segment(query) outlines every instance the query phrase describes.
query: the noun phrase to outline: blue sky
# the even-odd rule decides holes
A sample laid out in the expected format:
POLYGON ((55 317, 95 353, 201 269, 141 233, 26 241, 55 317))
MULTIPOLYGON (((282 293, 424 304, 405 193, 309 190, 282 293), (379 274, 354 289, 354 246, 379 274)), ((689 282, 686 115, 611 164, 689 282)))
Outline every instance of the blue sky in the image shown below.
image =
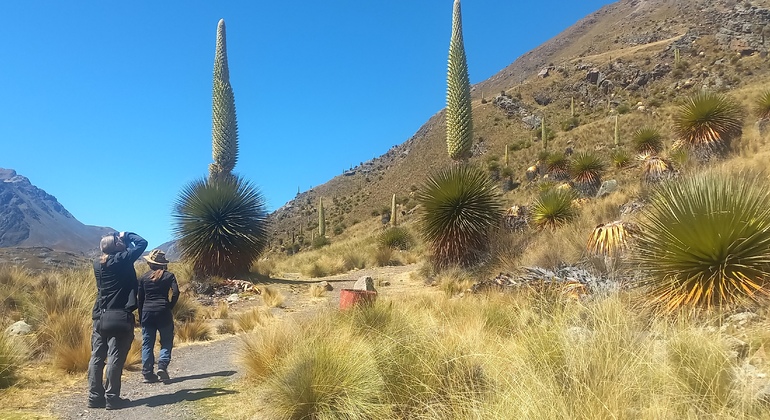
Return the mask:
MULTIPOLYGON (((226 21, 230 76, 235 95, 239 130, 239 161, 234 171, 257 184, 272 212, 301 192, 322 184, 351 166, 378 156, 412 136, 428 118, 444 107, 446 63, 451 25, 452 0, 398 0, 379 2, 365 0, 295 1, 77 1, 0 1, 0 167, 13 169, 56 198, 82 223, 133 231, 148 239, 151 248, 172 239, 171 210, 182 186, 206 175, 211 158, 211 87, 217 23, 221 17, 226 21)), ((463 29, 471 83, 482 81, 611 0, 557 0, 537 2, 502 0, 463 1, 463 29)))

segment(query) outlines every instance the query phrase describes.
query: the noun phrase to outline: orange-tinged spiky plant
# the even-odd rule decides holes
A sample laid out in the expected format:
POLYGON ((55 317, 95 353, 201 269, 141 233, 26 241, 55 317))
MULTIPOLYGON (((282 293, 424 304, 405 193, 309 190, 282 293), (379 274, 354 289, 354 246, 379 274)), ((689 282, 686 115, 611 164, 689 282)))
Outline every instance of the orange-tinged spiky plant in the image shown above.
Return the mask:
POLYGON ((770 189, 766 176, 741 174, 731 176, 707 173, 692 178, 663 183, 653 192, 650 204, 644 208, 644 216, 639 223, 639 235, 635 241, 636 259, 646 276, 640 284, 648 289, 651 304, 671 312, 683 306, 716 307, 727 307, 738 304, 758 303, 760 297, 769 296, 770 276, 770 189))
POLYGON ((597 225, 590 235, 586 245, 587 251, 593 254, 604 255, 610 257, 614 257, 625 251, 629 246, 629 241, 638 234, 638 228, 634 223, 617 220, 612 222, 597 225))

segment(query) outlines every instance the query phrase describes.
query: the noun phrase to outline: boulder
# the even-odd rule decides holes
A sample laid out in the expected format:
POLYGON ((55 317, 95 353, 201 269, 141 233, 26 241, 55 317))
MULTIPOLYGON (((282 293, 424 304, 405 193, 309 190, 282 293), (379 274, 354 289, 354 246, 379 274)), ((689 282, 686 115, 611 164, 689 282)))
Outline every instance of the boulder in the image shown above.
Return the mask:
POLYGON ((24 321, 22 320, 16 322, 6 329, 6 335, 17 336, 30 334, 32 331, 32 327, 24 321))
POLYGON ((333 286, 328 282, 327 281, 323 281, 319 283, 318 284, 319 287, 328 291, 330 291, 334 290, 333 286))
POLYGON ((353 290, 358 290, 375 291, 376 293, 376 289, 374 286, 374 279, 370 276, 361 276, 352 287, 353 290))

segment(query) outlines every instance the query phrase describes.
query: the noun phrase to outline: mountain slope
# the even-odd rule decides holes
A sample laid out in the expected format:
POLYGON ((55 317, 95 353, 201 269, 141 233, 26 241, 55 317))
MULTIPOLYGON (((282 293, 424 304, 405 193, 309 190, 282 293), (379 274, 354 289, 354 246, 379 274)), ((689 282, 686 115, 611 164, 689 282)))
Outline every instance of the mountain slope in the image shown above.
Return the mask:
MULTIPOLYGON (((619 137, 627 139, 640 124, 654 124, 665 132, 670 128, 670 114, 681 99, 701 87, 736 95, 741 103, 750 103, 752 93, 765 86, 770 78, 765 38, 770 32, 770 0, 622 0, 607 6, 581 20, 541 46, 523 55, 497 74, 472 88, 475 138, 473 163, 485 166, 505 190, 522 185, 504 196, 509 204, 528 200, 536 188, 525 181, 525 169, 536 163, 543 148, 538 139, 540 121, 545 115, 546 127, 554 134, 549 143, 550 150, 591 149, 602 153, 609 160, 609 150, 613 145, 614 117, 619 116, 619 137), (506 145, 512 153, 511 162, 506 171, 500 169, 506 145), (569 124, 572 99, 575 104, 578 127, 569 124)), ((396 193, 402 213, 409 213, 416 204, 412 194, 431 171, 450 164, 446 152, 443 114, 442 110, 429 119, 411 138, 380 156, 301 194, 271 215, 271 248, 276 250, 311 231, 317 224, 319 199, 323 199, 329 232, 342 232, 351 225, 389 211, 390 197, 396 193)), ((619 177, 633 178, 632 174, 613 174, 619 177)))
POLYGON ((14 170, 0 168, 0 247, 43 247, 88 255, 96 253, 101 236, 114 230, 106 227, 88 226, 80 222, 61 205, 55 197, 35 186, 25 177, 17 174, 14 170))

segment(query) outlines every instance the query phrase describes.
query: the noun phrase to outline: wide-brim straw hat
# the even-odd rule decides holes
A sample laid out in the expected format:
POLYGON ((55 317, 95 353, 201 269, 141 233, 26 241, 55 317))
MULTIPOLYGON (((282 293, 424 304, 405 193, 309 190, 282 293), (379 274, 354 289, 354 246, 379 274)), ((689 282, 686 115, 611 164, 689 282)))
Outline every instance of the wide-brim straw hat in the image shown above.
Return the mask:
POLYGON ((154 249, 146 256, 144 258, 147 262, 151 264, 162 265, 166 265, 170 262, 165 258, 165 252, 158 249, 154 249))

